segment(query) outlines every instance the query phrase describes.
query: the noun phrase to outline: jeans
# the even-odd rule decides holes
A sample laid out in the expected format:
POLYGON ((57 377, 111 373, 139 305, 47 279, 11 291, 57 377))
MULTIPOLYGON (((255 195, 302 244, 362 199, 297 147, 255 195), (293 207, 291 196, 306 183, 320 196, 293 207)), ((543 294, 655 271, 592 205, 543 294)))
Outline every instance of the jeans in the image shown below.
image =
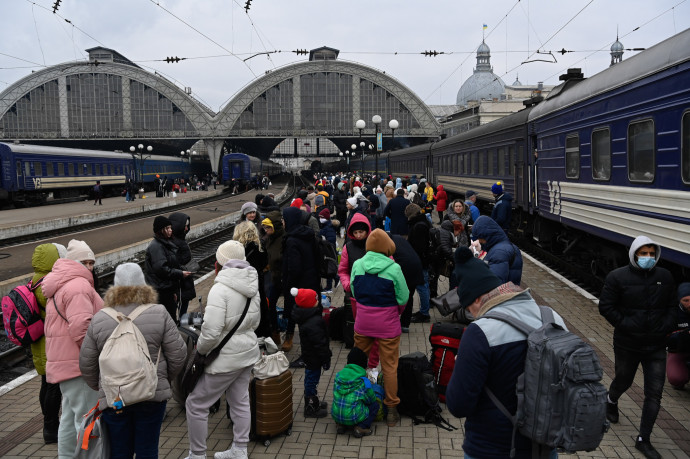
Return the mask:
POLYGON ((666 366, 666 353, 665 349, 647 352, 633 351, 619 348, 614 342, 615 368, 615 375, 609 390, 609 396, 612 402, 617 402, 620 397, 632 384, 639 365, 642 364, 644 379, 644 392, 645 396, 642 411, 639 435, 648 442, 661 405, 661 399, 665 380, 666 366))
POLYGON ((305 368, 304 387, 305 387, 304 392, 305 396, 314 396, 318 395, 317 387, 320 380, 321 370, 320 368, 316 369, 305 368))
POLYGON ((111 459, 130 459, 136 454, 137 459, 152 458, 158 458, 158 452, 160 432, 165 413, 167 401, 151 402, 146 401, 123 407, 124 408, 117 411, 111 408, 106 409, 101 417, 107 426, 111 451, 111 459))
POLYGON ((420 307, 419 312, 424 315, 429 316, 430 302, 429 275, 429 268, 425 268, 427 269, 423 269, 424 284, 416 286, 416 289, 419 295, 420 301, 420 307))
POLYGON ((410 293, 408 300, 404 309, 400 317, 402 327, 409 328, 410 326, 413 307, 414 301, 414 294, 415 286, 408 285, 408 289, 410 293))
POLYGON ((379 409, 379 404, 377 400, 374 400, 371 404, 367 405, 369 413, 368 417, 357 425, 361 428, 368 429, 374 421, 378 413, 379 409))

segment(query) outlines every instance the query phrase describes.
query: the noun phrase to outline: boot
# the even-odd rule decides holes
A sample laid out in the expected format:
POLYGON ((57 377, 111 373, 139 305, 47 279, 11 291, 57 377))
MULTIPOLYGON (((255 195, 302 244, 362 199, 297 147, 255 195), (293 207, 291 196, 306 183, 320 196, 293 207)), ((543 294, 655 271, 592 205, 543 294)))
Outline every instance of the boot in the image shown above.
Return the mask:
POLYGON ((289 352, 292 349, 293 345, 293 334, 286 334, 285 340, 282 345, 281 350, 285 352, 289 352))
POLYGON ((397 410, 397 406, 389 406, 388 409, 388 413, 386 418, 386 422, 389 427, 393 427, 397 425, 400 420, 400 417, 397 410))
POLYGON ((327 416, 327 408, 321 408, 318 396, 305 396, 305 401, 304 414, 305 418, 322 418, 327 416))
POLYGON ((281 341, 280 332, 276 331, 271 334, 271 337, 275 344, 279 347, 281 346, 281 341))

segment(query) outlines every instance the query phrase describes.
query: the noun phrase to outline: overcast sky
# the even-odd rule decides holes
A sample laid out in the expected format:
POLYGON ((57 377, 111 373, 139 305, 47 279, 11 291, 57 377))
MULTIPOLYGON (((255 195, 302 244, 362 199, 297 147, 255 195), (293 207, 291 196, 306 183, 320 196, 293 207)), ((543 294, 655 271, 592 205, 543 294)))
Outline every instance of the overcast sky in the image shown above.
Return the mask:
MULTIPOLYGON (((217 0, 62 0, 56 15, 52 13, 55 0, 0 0, 3 23, 3 38, 0 42, 0 92, 30 72, 52 65, 87 58, 84 50, 98 45, 116 50, 145 69, 158 71, 181 86, 191 87, 195 96, 217 111, 239 90, 271 69, 308 59, 292 50, 329 46, 340 50, 340 58, 374 67, 398 79, 428 104, 454 104, 459 88, 476 66, 476 50, 485 34, 495 73, 510 85, 518 75, 522 84, 558 84, 558 76, 570 67, 581 67, 588 77, 608 67, 610 60, 609 48, 618 34, 625 48, 646 48, 690 27, 690 0, 416 0, 252 0, 248 15, 244 10, 245 1, 217 0), (160 62, 170 55, 188 59, 175 64, 160 62), (446 53, 433 58, 420 55, 426 50, 446 53), (258 55, 244 62, 249 56, 268 51, 281 52, 258 55), (574 52, 563 55, 556 52, 564 49, 574 52), (537 50, 554 53, 536 55, 537 50), (551 61, 524 63, 536 59, 551 61)), ((626 51, 624 60, 636 52, 626 51)))

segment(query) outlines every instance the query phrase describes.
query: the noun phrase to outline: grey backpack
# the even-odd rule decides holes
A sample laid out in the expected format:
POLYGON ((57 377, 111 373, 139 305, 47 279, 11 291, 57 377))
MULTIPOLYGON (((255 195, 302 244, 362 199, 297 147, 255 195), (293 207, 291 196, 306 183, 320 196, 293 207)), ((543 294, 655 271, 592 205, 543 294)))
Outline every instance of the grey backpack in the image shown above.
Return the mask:
POLYGON ((485 392, 501 411, 514 425, 511 458, 515 454, 514 447, 516 430, 533 442, 535 452, 540 445, 546 445, 549 449, 558 448, 567 452, 590 451, 597 448, 609 426, 606 416, 607 389, 600 383, 603 373, 598 357, 593 349, 578 336, 568 331, 554 321, 552 308, 540 306, 542 326, 535 329, 512 317, 496 311, 491 311, 481 317, 500 320, 527 335, 527 350, 524 372, 518 379, 516 388, 518 401, 516 413, 514 417, 487 387, 485 392))

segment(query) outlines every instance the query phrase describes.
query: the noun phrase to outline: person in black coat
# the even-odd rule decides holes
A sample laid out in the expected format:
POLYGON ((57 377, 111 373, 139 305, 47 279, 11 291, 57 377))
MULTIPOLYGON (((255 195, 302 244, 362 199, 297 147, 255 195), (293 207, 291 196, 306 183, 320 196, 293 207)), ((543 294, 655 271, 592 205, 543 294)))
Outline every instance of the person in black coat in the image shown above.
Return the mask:
POLYGON ((177 259, 177 247, 172 241, 172 222, 164 216, 156 216, 153 223, 154 237, 147 249, 145 259, 145 275, 146 283, 157 290, 159 303, 164 305, 171 317, 177 322, 177 309, 180 296, 180 284, 183 279, 190 276, 191 272, 182 270, 177 259))
POLYGON ((400 318, 403 332, 408 333, 411 321, 414 295, 414 291, 417 286, 424 284, 424 279, 421 260, 410 243, 403 237, 399 235, 392 235, 391 238, 395 244, 396 248, 393 258, 400 266, 407 284, 408 289, 411 293, 405 308, 400 318))
MULTIPOLYGON (((342 224, 347 222, 347 212, 348 214, 347 204, 349 185, 345 181, 338 183, 337 188, 332 198, 336 213, 336 217, 342 224)), ((345 225, 342 227, 346 229, 345 225)), ((344 234, 344 231, 341 232, 344 234)))
POLYGON ((260 298, 260 312, 261 316, 259 325, 255 331, 256 335, 260 337, 268 337, 272 336, 272 331, 270 315, 266 293, 264 273, 268 265, 268 254, 262 245, 259 232, 251 220, 246 220, 239 223, 235 228, 233 234, 233 240, 240 242, 245 247, 245 255, 246 261, 258 272, 258 282, 260 298))
MULTIPOLYGON (((190 247, 186 240, 186 236, 190 229, 191 225, 191 220, 188 215, 180 212, 175 212, 170 215, 169 219, 172 224, 173 236, 171 240, 177 248, 176 256, 179 264, 182 267, 189 264, 192 260, 192 255, 190 247)), ((180 306, 180 317, 187 312, 189 302, 196 297, 196 293, 193 276, 189 276, 182 279, 180 285, 181 289, 180 306)))
POLYGON ((259 207, 259 210, 262 215, 266 215, 272 211, 279 211, 280 209, 276 202, 272 193, 269 193, 265 196, 264 196, 259 207))
POLYGON ((434 258, 430 244, 430 230, 432 226, 428 219, 422 212, 421 207, 416 204, 411 203, 405 210, 405 214, 407 218, 410 229, 409 231, 408 240, 420 258, 422 265, 422 271, 424 278, 424 283, 417 285, 416 289, 420 298, 420 307, 418 312, 412 315, 412 322, 430 322, 430 288, 429 284, 431 263, 434 258))
POLYGON ((401 188, 396 191, 397 196, 389 201, 383 213, 384 217, 388 217, 391 219, 390 230, 390 235, 397 234, 406 236, 409 232, 408 222, 405 214, 405 210, 410 203, 410 201, 404 197, 404 190, 401 188))

